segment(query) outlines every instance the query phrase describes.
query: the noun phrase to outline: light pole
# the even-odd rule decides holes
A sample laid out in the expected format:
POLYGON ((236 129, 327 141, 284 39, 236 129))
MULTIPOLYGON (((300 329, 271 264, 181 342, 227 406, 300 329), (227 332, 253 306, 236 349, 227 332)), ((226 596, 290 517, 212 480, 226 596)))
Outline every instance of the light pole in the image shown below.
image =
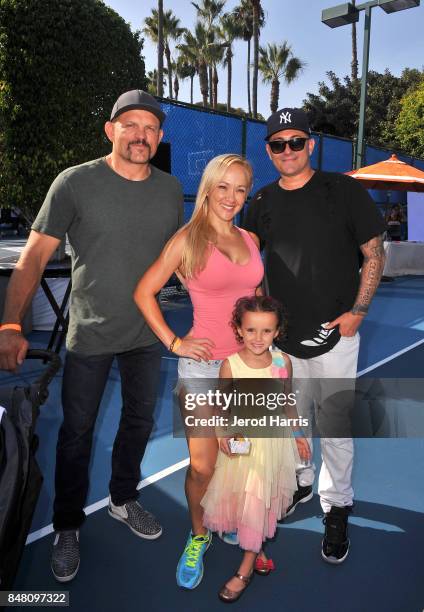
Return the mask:
POLYGON ((372 8, 379 6, 388 14, 415 7, 420 6, 420 0, 371 0, 355 6, 350 2, 333 7, 322 11, 322 16, 321 21, 332 28, 354 23, 359 20, 359 12, 365 10, 364 38, 363 49, 361 84, 359 124, 356 152, 355 167, 358 168, 364 164, 364 149, 365 115, 367 96, 367 89, 369 58, 371 19, 371 14, 372 8))

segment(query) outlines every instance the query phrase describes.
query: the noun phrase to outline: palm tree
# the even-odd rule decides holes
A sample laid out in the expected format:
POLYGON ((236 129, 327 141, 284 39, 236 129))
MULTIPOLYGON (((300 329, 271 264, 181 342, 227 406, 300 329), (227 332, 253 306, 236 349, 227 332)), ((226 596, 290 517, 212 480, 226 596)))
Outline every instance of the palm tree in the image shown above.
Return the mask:
POLYGON ((252 27, 253 34, 254 52, 253 70, 252 97, 252 103, 253 117, 257 119, 257 96, 258 82, 258 78, 259 50, 259 17, 261 6, 261 0, 251 0, 253 12, 252 27))
POLYGON ((173 98, 178 101, 179 91, 179 76, 177 68, 177 62, 172 60, 171 64, 172 68, 173 76, 173 98))
MULTIPOLYGON (((147 74, 147 90, 150 94, 155 96, 159 96, 158 89, 158 73, 157 69, 152 70, 154 71, 149 71, 147 74)), ((162 95, 163 93, 163 89, 166 84, 166 81, 163 77, 162 82, 162 95)))
POLYGON ((221 13, 226 0, 202 0, 201 4, 190 2, 196 8, 199 20, 204 26, 209 38, 209 59, 208 63, 209 81, 210 90, 209 91, 209 101, 212 106, 214 103, 214 91, 216 94, 216 87, 214 90, 214 82, 217 88, 217 77, 216 64, 214 68, 215 58, 218 50, 212 47, 215 41, 214 24, 221 13))
MULTIPOLYGON (((354 21, 352 24, 352 52, 351 73, 352 81, 358 80, 358 62, 357 45, 356 24, 354 21)), ((353 7, 355 6, 356 0, 352 0, 353 7)))
POLYGON ((220 21, 219 36, 223 41, 223 45, 226 49, 225 54, 225 64, 227 67, 227 111, 230 112, 231 108, 232 73, 232 56, 233 58, 232 45, 233 41, 243 36, 243 29, 239 21, 235 18, 234 14, 227 13, 222 16, 220 21))
POLYGON ((157 77, 156 90, 158 96, 163 97, 163 55, 164 51, 163 36, 163 0, 158 0, 158 38, 157 51, 158 55, 157 70, 157 77))
MULTIPOLYGON (((243 32, 242 34, 243 40, 247 42, 247 89, 248 111, 250 116, 252 112, 251 105, 251 86, 250 88, 251 81, 250 77, 251 63, 251 41, 253 34, 253 9, 251 0, 241 0, 240 4, 232 11, 243 32)), ((260 7, 259 18, 259 27, 261 28, 264 24, 264 13, 262 7, 260 7)))
POLYGON ((213 29, 210 33, 209 54, 209 60, 212 67, 212 105, 215 110, 217 108, 218 98, 218 83, 219 81, 217 67, 223 60, 225 47, 222 43, 217 40, 217 31, 213 29))
POLYGON ((260 58, 259 61, 259 69, 262 74, 262 78, 263 82, 271 82, 271 87, 270 107, 272 112, 277 111, 278 107, 280 83, 282 77, 288 85, 298 77, 306 65, 303 61, 293 55, 290 45, 285 40, 282 45, 272 44, 268 44, 267 48, 261 47, 259 49, 260 58))
MULTIPOLYGON (((193 104, 193 84, 196 73, 195 60, 197 59, 192 56, 185 54, 187 53, 180 49, 183 45, 178 46, 180 52, 176 62, 176 78, 183 80, 190 77, 190 103, 193 104)), ((174 92, 175 90, 175 78, 174 80, 174 92)), ((176 95, 176 99, 178 99, 178 95, 176 95)))
POLYGON ((226 0, 202 0, 200 5, 194 2, 190 2, 197 10, 198 16, 206 25, 209 30, 211 29, 214 23, 217 18, 221 13, 224 6, 226 0))
MULTIPOLYGON (((171 53, 169 44, 171 40, 179 40, 185 29, 180 27, 180 19, 173 14, 172 10, 164 11, 163 18, 163 39, 164 51, 167 61, 168 82, 169 98, 172 98, 172 64, 171 53)), ((157 9, 152 9, 152 16, 145 18, 145 27, 142 31, 151 38, 153 42, 158 42, 158 27, 159 17, 157 9)))
POLYGON ((204 105, 206 108, 208 105, 208 99, 209 87, 207 65, 209 58, 209 41, 207 33, 203 25, 198 21, 195 27, 194 34, 190 30, 185 30, 183 37, 185 43, 180 43, 177 47, 195 67, 199 77, 199 83, 204 105))

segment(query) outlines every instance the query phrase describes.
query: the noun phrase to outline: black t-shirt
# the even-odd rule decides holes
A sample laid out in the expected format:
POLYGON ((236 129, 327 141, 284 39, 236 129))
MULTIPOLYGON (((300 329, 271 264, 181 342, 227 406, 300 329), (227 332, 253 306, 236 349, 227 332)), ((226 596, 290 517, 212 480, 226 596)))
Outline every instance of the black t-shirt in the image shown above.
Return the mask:
POLYGON ((249 205, 245 220, 244 227, 258 236, 265 251, 266 277, 269 294, 281 301, 288 311, 287 339, 278 344, 279 348, 296 357, 309 358, 324 354, 334 347, 340 337, 338 328, 326 331, 323 325, 351 309, 354 303, 359 285, 359 246, 385 231, 385 224, 377 208, 367 192, 355 179, 341 174, 316 171, 309 181, 301 188, 294 190, 281 189, 277 180, 257 192, 249 205))

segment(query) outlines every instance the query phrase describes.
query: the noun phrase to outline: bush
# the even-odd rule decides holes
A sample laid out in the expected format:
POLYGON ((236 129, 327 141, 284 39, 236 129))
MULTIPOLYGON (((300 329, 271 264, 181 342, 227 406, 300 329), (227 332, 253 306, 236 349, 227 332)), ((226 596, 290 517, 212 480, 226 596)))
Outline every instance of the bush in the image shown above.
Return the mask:
POLYGON ((54 177, 65 168, 104 155, 110 147, 103 133, 103 126, 117 97, 124 91, 146 86, 144 62, 141 53, 143 41, 138 33, 132 33, 129 26, 118 14, 98 0, 0 0, 0 207, 19 207, 28 218, 34 218, 54 177))
POLYGON ((408 151, 413 156, 424 158, 424 79, 416 90, 409 93, 401 100, 401 109, 395 125, 395 131, 397 138, 403 149, 408 151))

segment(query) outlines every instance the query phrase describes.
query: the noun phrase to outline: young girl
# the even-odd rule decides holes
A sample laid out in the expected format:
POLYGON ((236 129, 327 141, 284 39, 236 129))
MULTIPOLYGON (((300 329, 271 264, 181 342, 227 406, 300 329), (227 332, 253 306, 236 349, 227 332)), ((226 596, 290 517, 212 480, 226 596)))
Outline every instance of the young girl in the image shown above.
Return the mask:
MULTIPOLYGON (((239 546, 245 551, 238 571, 224 586, 219 593, 219 599, 229 603, 238 599, 250 581, 253 570, 266 576, 273 568, 272 560, 266 558, 262 550, 263 541, 274 536, 277 522, 285 513, 292 500, 293 494, 297 487, 295 467, 299 459, 306 460, 310 458, 309 446, 300 427, 293 427, 293 436, 270 438, 252 438, 250 455, 235 455, 230 453, 229 440, 230 436, 219 438, 219 453, 213 477, 201 502, 204 509, 204 525, 212 531, 225 532, 238 531, 239 546)), ((288 356, 280 351, 269 352, 274 339, 283 332, 283 316, 280 304, 270 297, 265 296, 241 297, 236 303, 232 320, 232 326, 238 341, 244 343, 243 348, 223 361, 220 371, 220 378, 291 378, 291 364, 288 356)), ((286 409, 286 418, 297 418, 296 408, 286 409)))

